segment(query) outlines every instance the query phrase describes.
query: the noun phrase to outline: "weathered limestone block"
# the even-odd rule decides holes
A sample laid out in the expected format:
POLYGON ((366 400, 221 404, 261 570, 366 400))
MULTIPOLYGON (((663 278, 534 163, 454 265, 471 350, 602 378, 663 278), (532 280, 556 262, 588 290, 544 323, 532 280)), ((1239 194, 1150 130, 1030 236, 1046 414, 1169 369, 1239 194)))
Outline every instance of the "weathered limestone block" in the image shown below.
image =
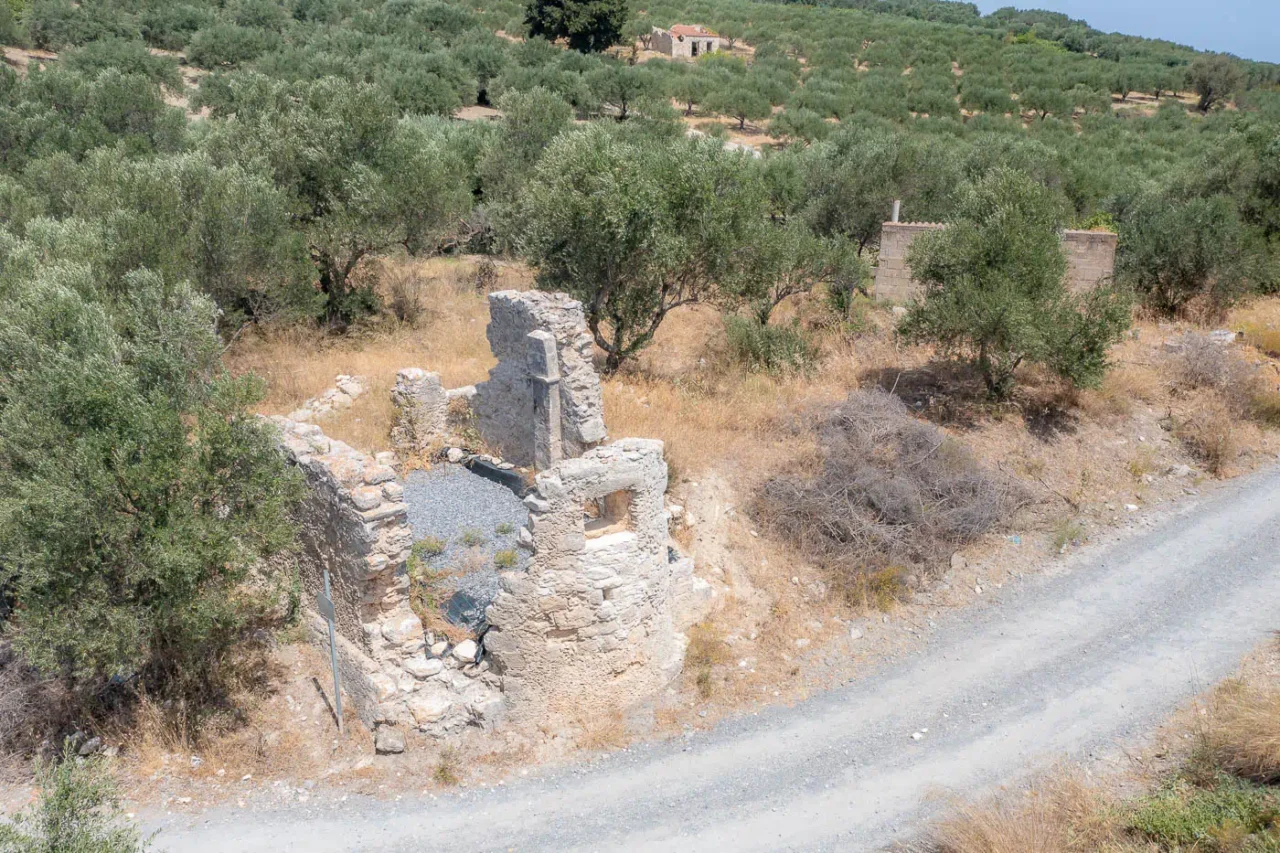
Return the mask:
POLYGON ((490 294, 490 321, 486 332, 493 353, 498 360, 487 381, 478 385, 472 402, 481 434, 508 461, 521 466, 536 465, 535 410, 538 389, 549 379, 545 340, 535 336, 540 345, 531 344, 530 333, 543 331, 554 339, 557 361, 560 438, 562 454, 566 457, 577 456, 606 439, 600 381, 592 364, 592 340, 587 330, 581 303, 564 294, 502 291, 490 294))
POLYGON ((449 398, 442 384, 438 374, 417 368, 406 368, 399 371, 391 395, 392 400, 398 411, 397 420, 392 430, 392 442, 400 451, 408 453, 422 453, 445 433, 449 398))
POLYGON ((555 338, 548 332, 537 330, 526 335, 528 346, 528 364, 533 402, 533 445, 534 467, 540 470, 549 468, 563 457, 559 363, 555 338))

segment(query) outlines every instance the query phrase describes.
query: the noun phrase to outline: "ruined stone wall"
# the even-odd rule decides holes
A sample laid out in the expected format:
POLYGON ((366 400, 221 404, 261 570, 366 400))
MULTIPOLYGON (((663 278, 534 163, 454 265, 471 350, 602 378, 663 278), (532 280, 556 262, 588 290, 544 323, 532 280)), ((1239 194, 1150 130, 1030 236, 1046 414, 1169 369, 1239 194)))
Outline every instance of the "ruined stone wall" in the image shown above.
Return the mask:
MULTIPOLYGON (((875 280, 875 294, 877 299, 898 303, 908 302, 922 292, 922 287, 911 279, 911 271, 906 259, 909 246, 920 233, 945 228, 945 223, 901 223, 885 222, 882 227, 880 251, 875 280)), ((1067 261, 1066 286, 1071 293, 1084 292, 1110 279, 1114 271, 1117 235, 1107 232, 1066 230, 1062 236, 1062 247, 1067 261)))
POLYGON ((600 381, 592 365, 592 340, 587 330, 581 303, 566 295, 537 292, 500 291, 490 295, 490 320, 486 334, 498 364, 491 370, 487 381, 477 385, 472 402, 481 436, 505 459, 519 466, 532 466, 538 461, 535 446, 539 389, 547 384, 545 352, 530 339, 530 333, 543 332, 554 338, 559 398, 559 440, 563 457, 576 456, 606 439, 600 381))
MULTIPOLYGON (((323 588, 322 571, 328 568, 338 631, 338 657, 344 692, 366 724, 413 725, 428 733, 442 734, 469 724, 488 724, 501 712, 500 683, 482 666, 475 665, 475 645, 459 654, 445 645, 430 649, 421 623, 410 607, 407 565, 412 539, 402 498, 404 491, 386 457, 375 459, 325 435, 316 425, 275 418, 286 457, 303 472, 308 488, 297 513, 302 547, 301 571, 309 609, 323 588)), ((328 645, 327 627, 314 613, 308 619, 318 642, 328 645)))
POLYGON ((536 490, 525 499, 531 519, 520 540, 534 554, 526 572, 503 572, 500 593, 487 612, 491 627, 484 640, 496 670, 502 675, 509 708, 518 716, 535 716, 547 710, 585 710, 623 706, 666 685, 680 670, 685 644, 675 615, 694 612, 691 600, 702 592, 693 581, 691 561, 674 559, 668 548, 668 518, 663 504, 668 473, 661 441, 628 438, 564 461, 536 476, 536 490))

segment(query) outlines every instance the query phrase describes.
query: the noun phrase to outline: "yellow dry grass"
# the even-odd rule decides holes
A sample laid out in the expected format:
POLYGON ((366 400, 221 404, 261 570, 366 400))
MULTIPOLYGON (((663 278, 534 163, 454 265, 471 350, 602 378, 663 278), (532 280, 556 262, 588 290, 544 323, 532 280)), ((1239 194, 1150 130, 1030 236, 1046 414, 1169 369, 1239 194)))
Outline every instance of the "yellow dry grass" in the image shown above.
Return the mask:
MULTIPOLYGON (((312 328, 295 327, 262 329, 237 341, 225 357, 233 373, 253 372, 267 380, 267 394, 259 409, 266 414, 286 414, 305 401, 333 387, 335 375, 361 375, 369 380, 372 388, 349 409, 324 421, 325 432, 369 452, 388 449, 390 426, 395 414, 389 396, 398 369, 415 366, 438 372, 447 388, 481 382, 494 362, 484 335, 487 313, 486 295, 475 290, 476 259, 436 259, 394 262, 399 275, 409 274, 421 280, 417 295, 424 310, 421 319, 413 326, 386 320, 339 337, 325 335, 312 328)), ((526 268, 516 265, 499 266, 496 289, 531 287, 532 279, 526 268)))
POLYGON ((1019 798, 1007 798, 986 803, 958 805, 950 816, 934 829, 928 842, 921 848, 932 853, 1067 853, 1071 851, 1124 850, 1114 844, 1114 832, 1105 819, 1106 801, 1102 794, 1084 783, 1074 774, 1069 774, 1019 798))
POLYGON ((1262 353, 1272 357, 1280 357, 1280 301, 1268 299, 1255 301, 1232 312, 1229 316, 1229 328, 1243 332, 1246 342, 1256 348, 1262 353))
POLYGON ((1209 723, 1202 734, 1203 744, 1213 765, 1229 773, 1263 783, 1280 782, 1280 691, 1235 680, 1224 684, 1215 693, 1210 705, 1209 723))

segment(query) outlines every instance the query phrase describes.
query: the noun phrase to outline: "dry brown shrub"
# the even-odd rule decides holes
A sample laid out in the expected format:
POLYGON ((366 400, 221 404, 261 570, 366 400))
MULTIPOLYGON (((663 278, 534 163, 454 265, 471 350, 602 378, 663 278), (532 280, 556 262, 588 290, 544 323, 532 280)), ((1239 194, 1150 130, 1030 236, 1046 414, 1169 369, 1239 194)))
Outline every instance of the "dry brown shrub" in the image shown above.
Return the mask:
POLYGON ((958 546, 992 529, 1027 501, 1027 494, 1014 480, 980 465, 965 447, 933 425, 914 420, 900 399, 879 389, 855 392, 830 412, 819 429, 819 458, 813 471, 792 471, 769 480, 754 507, 754 516, 831 572, 832 584, 851 600, 866 595, 868 578, 885 578, 885 570, 908 566, 935 567, 958 546))
POLYGON ((71 732, 76 706, 74 699, 57 680, 45 677, 23 662, 7 643, 0 643, 0 772, 25 767, 25 760, 61 742, 62 736, 71 732))
POLYGON ((612 709, 605 712, 579 719, 578 723, 581 733, 577 739, 579 746, 588 750, 601 751, 621 748, 629 742, 630 734, 624 716, 620 710, 612 709))
POLYGON ((1237 417, 1247 417, 1252 414, 1255 399, 1264 389, 1258 368, 1244 360, 1235 349, 1216 342, 1204 335, 1190 333, 1181 336, 1176 342, 1177 349, 1170 353, 1169 357, 1176 389, 1184 391, 1209 389, 1217 392, 1237 417))
POLYGON ((1135 401, 1150 403, 1160 398, 1160 380, 1153 370, 1140 366, 1123 365, 1109 371, 1098 389, 1093 391, 1082 391, 1080 395, 1080 406, 1089 414, 1095 417, 1101 415, 1124 416, 1131 413, 1135 401))
POLYGON ((427 307, 424 301, 427 289, 426 283, 416 269, 412 267, 387 264, 382 275, 386 292, 386 304, 389 311, 402 323, 415 327, 427 313, 427 307))
POLYGON ((1202 734, 1202 742, 1209 759, 1223 771, 1264 784, 1280 783, 1280 691, 1251 688, 1238 683, 1229 683, 1218 690, 1213 700, 1210 719, 1202 734))
POLYGON ((1219 400, 1209 399, 1200 404, 1185 418, 1175 419, 1174 433, 1190 452, 1204 463, 1209 472, 1218 477, 1226 474, 1239 455, 1240 443, 1237 433, 1236 417, 1230 408, 1219 400))

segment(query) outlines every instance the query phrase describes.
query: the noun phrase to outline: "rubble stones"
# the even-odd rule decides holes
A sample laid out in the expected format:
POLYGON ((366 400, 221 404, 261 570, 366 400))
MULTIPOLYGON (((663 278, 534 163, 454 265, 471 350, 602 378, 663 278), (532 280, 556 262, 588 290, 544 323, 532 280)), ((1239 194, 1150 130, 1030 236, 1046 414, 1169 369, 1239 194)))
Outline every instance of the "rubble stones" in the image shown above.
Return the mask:
POLYGON ((405 738, 403 732, 391 726, 379 725, 375 732, 375 750, 378 755, 400 754, 405 751, 405 738))
POLYGON ((453 657, 458 661, 462 663, 474 663, 477 651, 477 646, 474 641, 467 639, 456 645, 452 652, 453 657))
POLYGON ((368 391, 369 386, 367 380, 363 377, 340 375, 335 378, 335 387, 314 398, 308 400, 296 410, 287 415, 289 420, 300 422, 312 422, 323 418, 335 412, 349 408, 356 399, 368 391))

